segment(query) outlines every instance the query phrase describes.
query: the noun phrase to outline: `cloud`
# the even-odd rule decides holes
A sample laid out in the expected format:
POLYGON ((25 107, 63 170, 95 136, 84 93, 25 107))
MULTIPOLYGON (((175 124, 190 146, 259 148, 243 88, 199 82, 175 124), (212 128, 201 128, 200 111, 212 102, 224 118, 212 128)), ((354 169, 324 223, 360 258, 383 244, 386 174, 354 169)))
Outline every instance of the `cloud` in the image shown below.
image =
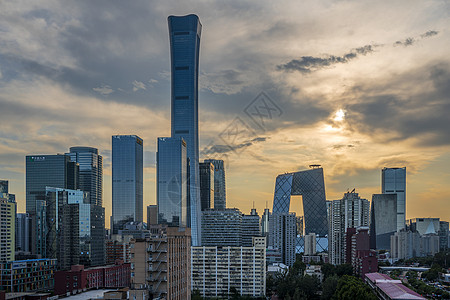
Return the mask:
POLYGON ((430 30, 420 36, 423 38, 425 38, 434 36, 438 34, 439 33, 438 31, 430 30))
POLYGON ((214 93, 232 95, 240 92, 246 84, 250 83, 249 82, 245 75, 238 71, 229 69, 230 70, 222 70, 218 72, 212 73, 202 73, 200 77, 200 88, 204 90, 208 90, 214 93))
POLYGON ((215 144, 206 146, 205 148, 200 151, 202 156, 209 156, 217 154, 224 154, 236 151, 236 150, 241 149, 247 148, 255 144, 255 143, 264 142, 269 138, 265 137, 257 137, 252 139, 251 139, 235 145, 231 145, 215 144))
POLYGON ((135 92, 141 89, 144 90, 146 90, 146 85, 142 82, 135 80, 132 82, 133 86, 133 91, 135 92))
POLYGON ((416 43, 416 40, 414 38, 410 37, 402 41, 396 41, 394 44, 394 46, 406 46, 404 47, 410 46, 416 43))
POLYGON ((110 94, 114 92, 114 91, 110 86, 106 85, 102 85, 102 86, 95 88, 93 88, 93 90, 105 96, 110 94))
POLYGON ((285 71, 298 71, 302 73, 307 74, 337 64, 343 63, 347 63, 352 60, 358 57, 358 55, 366 55, 374 52, 374 48, 380 45, 367 45, 354 49, 347 53, 341 56, 331 55, 327 55, 323 57, 303 56, 299 59, 292 60, 285 64, 279 65, 277 67, 278 70, 285 71))

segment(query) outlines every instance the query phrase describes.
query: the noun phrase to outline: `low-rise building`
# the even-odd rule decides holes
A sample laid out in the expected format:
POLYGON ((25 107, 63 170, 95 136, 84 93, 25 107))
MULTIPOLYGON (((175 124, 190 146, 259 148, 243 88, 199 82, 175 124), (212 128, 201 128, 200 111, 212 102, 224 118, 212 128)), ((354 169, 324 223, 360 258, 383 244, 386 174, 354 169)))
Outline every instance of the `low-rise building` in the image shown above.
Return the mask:
POLYGON ((394 280, 387 275, 379 273, 367 273, 364 278, 366 282, 369 286, 377 295, 379 299, 389 300, 392 299, 406 299, 423 300, 427 299, 417 293, 408 288, 402 284, 401 280, 394 280))
POLYGON ((323 279, 323 275, 321 271, 321 266, 319 265, 311 265, 307 266, 304 272, 304 275, 314 276, 318 278, 322 283, 323 279))

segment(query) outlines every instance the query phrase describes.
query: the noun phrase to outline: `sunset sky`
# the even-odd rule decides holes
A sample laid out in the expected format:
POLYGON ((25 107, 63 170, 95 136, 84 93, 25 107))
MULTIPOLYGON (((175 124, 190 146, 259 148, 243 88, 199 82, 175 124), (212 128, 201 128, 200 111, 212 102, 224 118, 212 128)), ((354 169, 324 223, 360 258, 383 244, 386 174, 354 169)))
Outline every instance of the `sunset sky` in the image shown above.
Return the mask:
POLYGON ((0 1, 0 179, 10 180, 10 192, 16 194, 19 212, 25 211, 25 155, 65 153, 72 146, 89 146, 98 148, 104 159, 104 202, 108 227, 111 213, 111 135, 135 134, 144 139, 144 205, 156 204, 156 181, 155 154, 157 137, 170 136, 170 67, 167 16, 197 13, 203 26, 200 55, 199 102, 201 158, 221 158, 226 162, 227 206, 240 208, 246 214, 254 204, 260 214, 266 205, 271 209, 276 175, 282 173, 308 169, 309 164, 321 164, 324 168, 327 200, 340 199, 346 191, 355 188, 364 199, 381 192, 381 168, 407 166, 407 218, 436 217, 450 221, 450 2, 445 1, 230 1, 11 1, 0 1), (278 109, 268 118, 250 118, 249 114, 262 93, 271 99, 266 101, 278 109), (230 129, 237 129, 236 136, 229 136, 230 129))

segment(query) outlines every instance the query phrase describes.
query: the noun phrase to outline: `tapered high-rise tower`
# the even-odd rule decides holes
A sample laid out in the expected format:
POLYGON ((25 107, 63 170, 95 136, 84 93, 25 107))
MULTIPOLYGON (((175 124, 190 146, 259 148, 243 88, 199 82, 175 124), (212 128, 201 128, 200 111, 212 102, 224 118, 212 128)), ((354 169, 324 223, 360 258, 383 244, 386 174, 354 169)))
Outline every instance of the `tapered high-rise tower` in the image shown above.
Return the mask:
POLYGON ((200 215, 199 149, 198 122, 198 80, 200 39, 202 26, 197 15, 188 15, 186 16, 169 16, 168 21, 170 42, 171 62, 171 132, 172 138, 181 138, 186 142, 187 146, 188 173, 187 179, 188 187, 188 215, 187 226, 191 227, 192 241, 193 246, 199 245, 201 240, 200 215))

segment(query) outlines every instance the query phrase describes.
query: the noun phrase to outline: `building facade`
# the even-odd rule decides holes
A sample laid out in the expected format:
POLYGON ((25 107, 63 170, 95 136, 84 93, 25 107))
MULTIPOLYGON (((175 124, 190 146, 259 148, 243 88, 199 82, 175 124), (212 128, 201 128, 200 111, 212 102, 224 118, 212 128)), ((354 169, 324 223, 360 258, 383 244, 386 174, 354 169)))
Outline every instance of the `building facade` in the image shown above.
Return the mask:
POLYGON ((147 226, 159 224, 158 223, 158 206, 156 205, 150 205, 148 206, 147 207, 147 226))
POLYGON ((288 266, 292 266, 295 261, 296 233, 296 217, 295 213, 273 213, 270 218, 269 227, 269 239, 268 246, 278 250, 281 254, 281 262, 288 266))
POLYGON ((7 197, 7 193, 2 193, 0 196, 0 223, 1 227, 0 232, 0 261, 13 261, 15 256, 15 235, 16 213, 17 208, 15 201, 11 200, 7 197))
POLYGON ((260 224, 260 218, 256 210, 257 209, 251 209, 251 211, 250 215, 246 215, 244 214, 242 215, 241 228, 241 246, 246 247, 251 247, 253 242, 253 238, 256 237, 260 237, 261 235, 260 224))
POLYGON ((200 182, 200 187, 201 209, 202 211, 206 209, 213 208, 214 202, 214 167, 212 163, 205 162, 199 164, 200 182))
POLYGON ((305 240, 305 248, 304 255, 308 255, 307 256, 316 254, 316 235, 313 233, 309 233, 307 236, 306 234, 304 238, 305 240))
POLYGON ((390 250, 390 238, 397 230, 397 194, 372 194, 370 231, 371 249, 386 250, 390 250))
POLYGON ((15 231, 16 247, 16 251, 27 252, 31 252, 31 234, 32 222, 31 224, 32 219, 28 213, 16 213, 16 226, 15 231))
POLYGON ((112 137, 112 220, 113 218, 112 230, 113 234, 117 234, 118 230, 122 229, 123 224, 132 221, 143 222, 143 140, 139 137, 135 135, 116 135, 112 137))
POLYGON ((395 260, 402 259, 409 259, 414 257, 418 257, 431 256, 439 252, 439 236, 436 234, 426 234, 421 236, 419 232, 403 229, 391 236, 391 247, 390 252, 391 258, 395 260))
POLYGON ((406 214, 406 167, 400 168, 382 168, 382 194, 397 194, 397 231, 405 228, 406 214))
POLYGON ((261 297, 265 295, 266 283, 266 247, 256 245, 252 247, 192 247, 192 269, 191 273, 192 289, 199 291, 202 297, 227 297, 231 289, 235 288, 241 296, 261 297))
POLYGON ((232 209, 218 210, 208 209, 202 212, 201 227, 202 225, 202 237, 201 246, 224 246, 237 247, 241 246, 242 240, 242 221, 243 215, 238 209, 234 208, 232 209))
POLYGON ((158 224, 163 224, 175 227, 179 226, 184 227, 188 226, 189 213, 188 196, 188 175, 187 151, 186 142, 180 138, 158 138, 157 163, 157 196, 158 218, 158 224))
POLYGON ((184 140, 187 144, 187 159, 189 162, 189 168, 187 171, 189 177, 188 194, 189 214, 188 225, 191 229, 193 245, 199 245, 201 240, 201 230, 200 225, 201 219, 199 164, 199 143, 198 120, 198 90, 199 58, 200 42, 202 26, 197 15, 188 15, 186 16, 169 16, 168 21, 170 45, 171 67, 171 137, 184 140))
POLYGON ((224 162, 223 160, 207 159, 203 161, 206 163, 212 163, 214 167, 214 209, 222 210, 226 208, 226 182, 224 162))

